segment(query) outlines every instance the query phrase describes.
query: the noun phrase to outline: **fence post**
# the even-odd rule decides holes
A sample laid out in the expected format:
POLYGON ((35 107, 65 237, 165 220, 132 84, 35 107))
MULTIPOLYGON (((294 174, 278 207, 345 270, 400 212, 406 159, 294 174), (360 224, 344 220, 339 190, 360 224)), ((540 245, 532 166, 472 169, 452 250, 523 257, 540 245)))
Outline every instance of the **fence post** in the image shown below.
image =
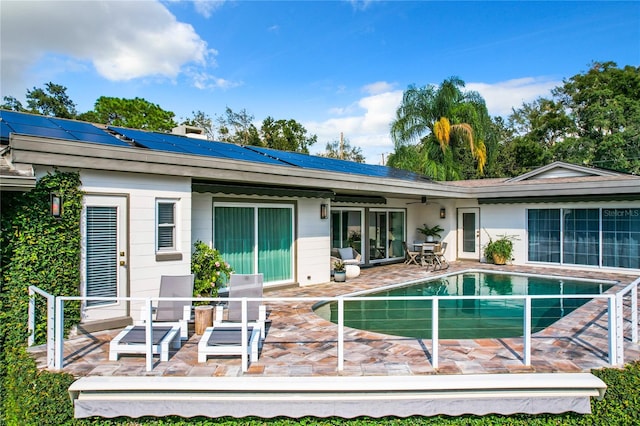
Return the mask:
POLYGON ((248 371, 248 347, 247 343, 248 337, 248 315, 247 310, 248 306, 246 297, 241 298, 241 322, 242 320, 241 329, 241 348, 242 352, 241 356, 242 370, 243 373, 248 371))
POLYGON ((29 286, 29 290, 28 295, 29 293, 28 314, 28 329, 29 333, 28 340, 28 345, 29 347, 33 345, 35 341, 35 292, 31 286, 29 286))
POLYGON ((617 348, 617 338, 616 336, 617 332, 616 321, 615 319, 617 314, 616 313, 617 304, 615 302, 615 295, 612 295, 607 298, 608 304, 608 334, 609 340, 608 344, 609 354, 609 364, 613 366, 617 360, 617 356, 616 352, 617 348))
POLYGON ((64 349, 64 320, 63 305, 64 301, 61 296, 54 297, 55 303, 55 317, 54 346, 54 369, 59 370, 63 369, 64 349))
POLYGON ((638 343, 638 283, 632 287, 631 294, 631 307, 632 311, 631 315, 632 325, 632 342, 636 344, 638 343))
POLYGON ((46 297, 47 301, 47 367, 54 367, 55 363, 55 317, 56 319, 55 310, 55 299, 51 294, 46 297))
POLYGON ((432 365, 434 369, 437 369, 439 365, 438 359, 439 357, 439 299, 436 297, 432 299, 432 365))
POLYGON ((524 340, 523 345, 523 361, 526 366, 531 366, 531 341, 532 343, 531 334, 531 307, 532 305, 530 296, 526 296, 525 299, 524 313, 523 336, 524 340))
POLYGON ((338 371, 344 371, 344 298, 339 296, 338 301, 338 339, 337 343, 338 359, 338 371))
POLYGON ((615 321, 616 333, 616 366, 624 366, 624 317, 623 298, 622 294, 619 293, 615 295, 616 309, 615 321))
POLYGON ((152 320, 153 316, 151 299, 147 298, 145 302, 146 304, 146 316, 145 320, 146 324, 145 332, 146 354, 146 371, 152 371, 153 367, 153 353, 152 324, 152 320))

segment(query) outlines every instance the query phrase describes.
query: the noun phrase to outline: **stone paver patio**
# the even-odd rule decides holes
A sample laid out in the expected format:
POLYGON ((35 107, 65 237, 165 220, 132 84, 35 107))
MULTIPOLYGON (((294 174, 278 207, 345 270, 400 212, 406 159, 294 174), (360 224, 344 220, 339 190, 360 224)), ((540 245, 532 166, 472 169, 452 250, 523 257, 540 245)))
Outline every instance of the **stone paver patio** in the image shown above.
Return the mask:
MULTIPOLYGON (((345 328, 344 371, 337 371, 337 326, 321 318, 312 311, 313 302, 268 302, 270 326, 258 361, 250 365, 247 375, 279 376, 396 375, 545 372, 578 372, 608 366, 607 305, 605 300, 595 300, 588 303, 548 328, 532 336, 531 366, 524 366, 522 359, 522 338, 441 340, 439 348, 439 367, 436 371, 431 364, 431 341, 393 336, 345 328)), ((144 356, 122 356, 119 361, 108 361, 109 342, 120 330, 113 330, 75 338, 65 341, 64 371, 80 376, 241 376, 240 357, 212 357, 205 363, 197 363, 197 344, 200 336, 193 334, 179 351, 172 353, 169 362, 156 362, 152 371, 146 372, 144 356)), ((329 283, 321 285, 265 291, 265 297, 324 297, 335 296, 438 275, 421 267, 396 264, 363 269, 361 275, 344 283, 329 283)), ((589 271, 516 266, 498 266, 467 262, 453 262, 447 272, 471 269, 499 270, 620 281, 622 287, 634 281, 636 276, 589 271)), ((628 330, 625 335, 625 361, 640 360, 640 345, 631 343, 628 330)), ((30 350, 41 366, 45 364, 45 347, 37 347, 30 350)), ((629 306, 625 310, 625 328, 630 329, 629 306)))

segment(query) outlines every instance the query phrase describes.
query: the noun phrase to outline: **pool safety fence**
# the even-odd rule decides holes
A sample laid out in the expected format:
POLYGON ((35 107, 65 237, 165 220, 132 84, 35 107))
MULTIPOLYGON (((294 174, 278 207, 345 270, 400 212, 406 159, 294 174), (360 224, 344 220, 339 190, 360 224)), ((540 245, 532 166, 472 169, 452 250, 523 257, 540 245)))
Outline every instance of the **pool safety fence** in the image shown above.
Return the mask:
MULTIPOLYGON (((443 301, 516 301, 523 304, 521 323, 522 331, 523 352, 521 358, 524 365, 531 366, 532 338, 532 302, 547 299, 603 299, 607 301, 608 331, 608 363, 613 366, 622 366, 624 362, 625 321, 631 322, 629 341, 638 344, 638 289, 640 277, 623 289, 614 293, 596 294, 548 295, 500 295, 478 296, 416 296, 388 297, 366 296, 229 298, 198 298, 197 302, 206 302, 217 304, 240 300, 242 308, 242 316, 246 325, 247 306, 249 302, 259 301, 266 305, 279 306, 284 303, 289 304, 308 303, 310 308, 319 304, 333 302, 337 303, 336 316, 337 333, 336 340, 337 371, 343 371, 345 359, 345 304, 362 301, 379 301, 386 302, 402 300, 407 302, 416 301, 429 301, 431 305, 431 364, 436 370, 439 366, 440 326, 442 319, 439 307, 443 301), (625 316, 627 305, 630 312, 625 316)), ((56 370, 61 370, 64 366, 64 303, 71 301, 80 301, 85 308, 88 302, 102 302, 101 307, 121 301, 142 307, 147 316, 145 320, 145 345, 146 371, 153 371, 154 355, 152 348, 153 322, 153 307, 159 300, 174 301, 196 301, 190 298, 182 298, 98 297, 54 296, 34 286, 29 286, 30 296, 28 325, 30 333, 28 344, 33 346, 35 339, 36 321, 44 321, 36 316, 36 303, 46 303, 46 329, 47 367, 56 370)), ((243 353, 248 342, 243 341, 243 353)), ((309 336, 301 335, 300 338, 307 340, 309 336)))

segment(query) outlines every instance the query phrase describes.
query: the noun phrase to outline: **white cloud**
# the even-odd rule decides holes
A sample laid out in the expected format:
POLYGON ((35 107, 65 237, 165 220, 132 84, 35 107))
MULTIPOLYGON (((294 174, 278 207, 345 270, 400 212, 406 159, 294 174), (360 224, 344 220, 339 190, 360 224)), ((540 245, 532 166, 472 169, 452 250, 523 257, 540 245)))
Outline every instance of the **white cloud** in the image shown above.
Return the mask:
POLYGON ((194 0, 194 7, 197 13, 201 15, 206 18, 210 17, 214 11, 221 7, 225 2, 225 0, 194 0))
MULTIPOLYGON (((341 131, 352 146, 361 148, 366 158, 367 163, 376 164, 381 163, 381 154, 387 154, 393 151, 393 144, 390 137, 389 127, 395 116, 395 112, 402 99, 402 91, 388 91, 366 96, 348 106, 332 108, 330 113, 342 115, 338 117, 333 117, 321 122, 307 122, 303 124, 309 132, 318 136, 318 144, 311 149, 315 153, 324 151, 327 142, 339 140, 341 131)), ((375 86, 379 88, 384 87, 389 89, 393 86, 383 82, 379 82, 363 87, 365 92, 372 92, 371 87, 375 86)))
MULTIPOLYGON (((346 106, 337 106, 329 110, 330 118, 321 122, 308 122, 303 124, 309 132, 318 136, 318 144, 312 148, 312 153, 323 152, 327 142, 338 140, 342 131, 352 145, 362 148, 368 164, 381 164, 382 158, 395 150, 390 135, 390 126, 395 117, 395 113, 402 100, 403 90, 393 90, 394 84, 382 81, 363 86, 362 91, 369 94, 346 106)), ((465 90, 477 90, 486 101, 490 116, 508 116, 513 108, 518 108, 524 102, 530 102, 541 96, 548 96, 551 89, 562 83, 545 78, 528 77, 490 84, 486 83, 466 83, 465 90)))
POLYGON ((384 81, 380 81, 364 86, 362 90, 364 92, 372 95, 379 94, 391 91, 395 85, 384 81))
POLYGON ((485 100, 490 115, 507 117, 512 111, 512 108, 518 108, 524 103, 530 102, 540 97, 550 96, 550 90, 562 84, 562 82, 540 77, 527 77, 523 78, 509 80, 492 84, 482 83, 467 83, 465 88, 479 92, 485 100))
POLYGON ((2 3, 1 28, 2 48, 1 52, 3 85, 14 90, 24 90, 21 85, 23 76, 39 68, 48 68, 48 63, 41 63, 43 59, 57 56, 67 61, 82 64, 92 64, 98 74, 111 81, 124 81, 149 76, 175 79, 188 65, 201 67, 201 71, 216 64, 213 58, 217 52, 209 47, 190 24, 178 22, 162 3, 155 1, 58 1, 29 2, 8 1, 2 3))

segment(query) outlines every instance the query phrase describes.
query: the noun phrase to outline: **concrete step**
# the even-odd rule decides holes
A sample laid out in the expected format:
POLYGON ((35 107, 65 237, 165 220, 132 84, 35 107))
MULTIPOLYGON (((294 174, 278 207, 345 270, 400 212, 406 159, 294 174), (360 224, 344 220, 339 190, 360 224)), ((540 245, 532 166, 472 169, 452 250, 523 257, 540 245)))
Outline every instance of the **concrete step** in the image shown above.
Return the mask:
POLYGON ((590 397, 602 398, 606 389, 605 383, 590 373, 568 373, 528 374, 481 374, 473 375, 290 377, 106 377, 94 376, 81 378, 71 385, 69 392, 74 403, 75 417, 80 418, 95 416, 110 417, 127 416, 131 417, 175 415, 185 417, 201 416, 212 417, 232 416, 237 417, 255 416, 266 418, 281 416, 296 418, 307 416, 322 417, 336 416, 346 418, 365 416, 377 418, 387 416, 406 417, 414 415, 431 416, 441 414, 453 416, 465 414, 485 415, 491 413, 504 414, 525 413, 529 414, 569 412, 590 413, 590 397))

